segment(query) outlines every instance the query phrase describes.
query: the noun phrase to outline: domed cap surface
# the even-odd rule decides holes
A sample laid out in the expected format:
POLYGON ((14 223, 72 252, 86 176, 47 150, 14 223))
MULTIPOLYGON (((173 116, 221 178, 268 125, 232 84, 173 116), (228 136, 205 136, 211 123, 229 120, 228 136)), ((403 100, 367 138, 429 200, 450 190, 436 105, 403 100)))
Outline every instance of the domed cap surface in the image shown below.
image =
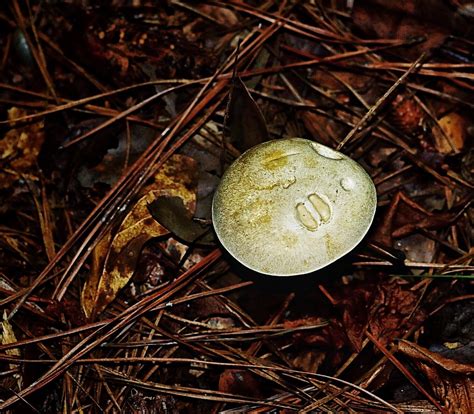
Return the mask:
POLYGON ((370 177, 359 164, 345 155, 323 145, 302 138, 291 138, 265 142, 250 149, 240 156, 225 172, 214 196, 212 210, 213 223, 217 235, 224 248, 236 259, 247 267, 260 273, 278 276, 289 276, 310 273, 330 264, 350 251, 361 241, 371 225, 376 207, 376 189, 370 177))

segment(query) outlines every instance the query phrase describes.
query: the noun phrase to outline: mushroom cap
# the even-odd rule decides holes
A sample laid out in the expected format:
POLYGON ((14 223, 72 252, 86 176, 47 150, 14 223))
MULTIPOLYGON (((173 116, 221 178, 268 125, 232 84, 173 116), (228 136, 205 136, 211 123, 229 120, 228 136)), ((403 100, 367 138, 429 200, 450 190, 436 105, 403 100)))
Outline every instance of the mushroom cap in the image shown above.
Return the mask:
POLYGON ((291 138, 264 142, 243 153, 225 172, 214 196, 212 208, 213 225, 218 238, 226 250, 243 265, 259 273, 277 276, 289 276, 305 274, 321 269, 348 253, 363 239, 373 220, 377 203, 375 187, 369 175, 358 163, 341 153, 318 143, 303 138, 291 138))

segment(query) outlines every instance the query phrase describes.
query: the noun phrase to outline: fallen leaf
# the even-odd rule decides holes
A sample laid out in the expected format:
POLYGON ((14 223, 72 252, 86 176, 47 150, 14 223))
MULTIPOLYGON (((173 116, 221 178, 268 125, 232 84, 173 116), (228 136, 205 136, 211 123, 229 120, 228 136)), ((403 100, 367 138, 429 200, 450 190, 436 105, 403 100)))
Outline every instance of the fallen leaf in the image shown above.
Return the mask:
POLYGON ((391 114, 394 124, 404 132, 408 134, 412 134, 419 131, 424 121, 424 114, 421 107, 417 103, 414 98, 402 94, 398 94, 391 103, 392 109, 391 114))
POLYGON ((93 255, 92 271, 82 290, 81 304, 85 314, 88 318, 93 319, 99 314, 114 300, 118 293, 129 281, 133 275, 143 246, 148 240, 169 234, 168 230, 155 221, 148 210, 148 205, 162 195, 179 197, 183 204, 183 208, 193 211, 196 203, 196 196, 195 163, 191 158, 180 155, 174 155, 163 167, 155 177, 154 184, 147 187, 147 193, 140 198, 122 222, 118 230, 114 235, 108 234, 100 241, 94 250, 93 255))
POLYGON ((297 331, 292 334, 294 344, 301 344, 313 346, 318 346, 328 348, 335 350, 341 349, 346 343, 347 338, 341 325, 336 321, 332 320, 328 322, 325 320, 316 316, 310 316, 308 317, 284 322, 284 329, 291 329, 303 326, 313 326, 321 329, 297 331))
POLYGON ((309 111, 305 111, 300 114, 300 116, 309 135, 308 138, 312 138, 312 139, 325 145, 330 146, 334 145, 333 136, 334 129, 341 129, 334 121, 323 116, 309 111))
POLYGON ((141 291, 157 286, 170 280, 177 270, 178 270, 176 264, 166 253, 154 246, 144 246, 134 272, 133 278, 133 282, 140 287, 141 291))
MULTIPOLYGON (((127 132, 119 132, 111 129, 109 134, 106 130, 98 136, 94 143, 84 148, 84 151, 91 152, 91 155, 84 157, 89 161, 79 167, 77 175, 78 180, 83 187, 91 188, 95 187, 99 183, 103 183, 112 187, 118 181, 127 165, 132 164, 148 146, 154 138, 155 131, 145 126, 132 124, 130 127, 130 137, 127 137, 127 132), (109 148, 114 139, 118 141, 115 147, 109 148)), ((99 125, 99 121, 95 120, 89 125, 84 125, 86 131, 91 129, 99 125)))
POLYGON ((441 118, 438 122, 439 126, 435 124, 432 129, 432 133, 435 141, 436 149, 443 154, 458 153, 464 146, 467 134, 467 126, 464 117, 454 112, 451 112, 441 118))
POLYGON ((452 223, 457 216, 457 213, 445 212, 434 214, 424 208, 403 193, 399 191, 393 198, 381 224, 374 229, 373 239, 385 246, 393 247, 393 239, 405 237, 421 229, 426 229, 426 230, 443 228, 452 223))
MULTIPOLYGON (((10 344, 17 342, 16 336, 10 323, 8 319, 7 311, 5 309, 3 315, 3 319, 1 325, 2 325, 1 340, 2 345, 10 344)), ((7 355, 13 356, 20 357, 21 355, 19 348, 12 348, 5 351, 7 355)), ((22 378, 19 374, 17 377, 18 390, 22 388, 22 378)), ((9 367, 14 370, 19 366, 15 364, 10 364, 9 367)))
MULTIPOLYGON (((2 328, 1 341, 3 345, 17 342, 16 336, 10 323, 8 319, 7 311, 5 309, 3 313, 2 328)), ((19 348, 12 348, 7 350, 6 349, 6 354, 14 356, 21 356, 19 348)))
POLYGON ((373 303, 369 310, 368 326, 373 335, 385 346, 391 342, 396 338, 402 337, 404 333, 412 327, 419 324, 426 318, 426 314, 419 306, 420 291, 412 290, 410 284, 400 279, 395 278, 387 282, 377 285, 377 292, 373 303))
POLYGON ((199 10, 206 15, 211 17, 215 19, 219 23, 227 28, 237 25, 239 21, 235 13, 231 10, 223 7, 203 4, 198 6, 199 10))
MULTIPOLYGON (((36 170, 37 159, 45 138, 43 129, 44 127, 44 122, 37 122, 20 127, 15 127, 14 123, 10 123, 11 128, 0 141, 0 189, 5 189, 9 187, 22 176, 32 180, 37 180, 37 176, 31 171, 36 170)), ((8 112, 8 119, 11 120, 27 116, 27 112, 22 109, 12 107, 8 112)))
POLYGON ((193 220, 188 210, 180 197, 172 197, 162 196, 157 198, 149 204, 148 208, 154 219, 173 234, 177 238, 187 243, 192 243, 198 245, 208 246, 213 244, 213 234, 209 225, 203 225, 193 220))
POLYGON ((258 398, 262 397, 262 384, 257 380, 256 376, 249 372, 250 371, 235 369, 227 369, 219 376, 219 391, 233 394, 249 396, 258 398))
POLYGON ((292 360, 292 364, 294 368, 308 372, 316 373, 323 362, 324 362, 326 355, 325 353, 318 350, 308 349, 309 350, 304 350, 297 354, 297 356, 292 360))
POLYGON ((368 323, 368 319, 371 306, 373 304, 375 293, 374 284, 365 283, 358 286, 351 285, 349 286, 345 286, 341 295, 341 299, 337 304, 343 308, 342 322, 344 326, 346 335, 355 351, 360 352, 365 337, 365 333, 368 323))
POLYGON ((231 143, 242 152, 256 145, 268 140, 268 133, 264 117, 258 106, 250 94, 246 86, 240 78, 235 78, 231 92, 231 96, 229 106, 229 125, 231 137, 231 143))
POLYGON ((463 364, 430 351, 416 344, 403 340, 399 344, 398 350, 411 358, 417 367, 427 378, 430 385, 438 400, 444 404, 447 413, 472 413, 474 409, 474 383, 470 375, 474 374, 474 366, 471 364, 463 364))
POLYGON ((435 352, 433 352, 417 344, 404 340, 400 340, 398 348, 399 351, 415 359, 434 365, 438 366, 438 367, 455 374, 470 374, 474 373, 474 365, 461 363, 453 359, 447 358, 435 352))
POLYGON ((386 345, 398 337, 402 337, 405 332, 425 319, 426 314, 419 306, 419 291, 412 291, 410 283, 400 279, 395 278, 375 284, 367 282, 354 282, 344 288, 337 299, 337 306, 343 309, 342 322, 344 331, 354 350, 360 352, 363 342, 366 337, 365 332, 369 329, 380 342, 386 345))
MULTIPOLYGON (((415 262, 423 262, 428 263, 432 261, 435 255, 436 249, 436 245, 435 241, 427 237, 420 234, 415 233, 406 237, 396 240, 395 244, 395 248, 399 250, 404 252, 405 257, 409 260, 415 262)), ((419 268, 418 271, 413 273, 418 274, 422 272, 419 268)))
MULTIPOLYGON (((315 84, 320 85, 334 97, 345 94, 347 91, 343 84, 349 84, 353 88, 360 93, 362 93, 375 84, 368 74, 354 72, 345 70, 342 68, 333 67, 330 71, 324 68, 319 69, 316 65, 314 72, 310 77, 315 84)), ((352 63, 364 63, 363 59, 354 57, 352 63)), ((315 54, 310 54, 307 58, 317 58, 315 54)))
POLYGON ((426 41, 409 49, 411 53, 419 55, 422 51, 431 49, 440 45, 454 25, 454 14, 446 2, 439 0, 431 0, 427 1, 411 0, 403 2, 394 2, 390 0, 371 0, 367 2, 354 2, 354 7, 352 15, 354 23, 359 29, 371 36, 382 38, 390 38, 407 39, 422 36, 426 36, 426 41))

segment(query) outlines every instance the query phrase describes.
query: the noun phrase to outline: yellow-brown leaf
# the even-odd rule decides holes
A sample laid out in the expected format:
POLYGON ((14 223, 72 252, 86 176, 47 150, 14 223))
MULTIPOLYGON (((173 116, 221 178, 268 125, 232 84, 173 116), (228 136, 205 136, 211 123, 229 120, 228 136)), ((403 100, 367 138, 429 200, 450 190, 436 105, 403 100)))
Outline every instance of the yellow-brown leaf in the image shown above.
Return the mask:
POLYGON ((154 220, 148 210, 148 205, 158 197, 162 195, 180 197, 188 209, 193 213, 196 202, 196 163, 192 158, 180 155, 173 155, 154 178, 154 183, 145 188, 146 193, 139 199, 123 220, 117 232, 113 236, 109 233, 98 243, 93 253, 92 271, 83 288, 81 301, 84 312, 87 317, 93 319, 105 309, 116 297, 119 292, 129 281, 133 275, 142 247, 148 240, 169 234, 168 230, 154 220))
POLYGON ((436 147, 439 152, 444 154, 457 153, 463 148, 466 137, 466 123, 464 118, 460 115, 454 112, 452 112, 441 118, 438 123, 439 127, 434 125, 433 132, 436 147))

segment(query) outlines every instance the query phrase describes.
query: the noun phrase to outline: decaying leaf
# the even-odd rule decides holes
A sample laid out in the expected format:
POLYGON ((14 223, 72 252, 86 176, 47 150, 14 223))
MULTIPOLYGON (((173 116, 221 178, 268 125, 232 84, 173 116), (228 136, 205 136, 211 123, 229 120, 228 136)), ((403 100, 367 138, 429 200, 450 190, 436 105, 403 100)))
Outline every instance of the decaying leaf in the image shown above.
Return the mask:
POLYGON ((264 117, 258 106, 250 94, 246 86, 240 78, 236 78, 231 93, 231 99, 229 105, 229 124, 231 136, 231 143, 242 152, 258 144, 268 140, 268 133, 264 117))
POLYGON ((384 38, 399 38, 403 39, 426 36, 427 40, 409 50, 414 54, 437 46, 442 43, 450 29, 456 28, 456 30, 463 31, 462 27, 457 26, 454 11, 449 7, 449 3, 439 0, 433 0, 394 2, 390 0, 372 0, 368 2, 355 2, 352 16, 355 25, 364 32, 384 38))
POLYGON ((465 364, 443 356, 435 352, 429 351, 429 350, 414 343, 405 340, 401 340, 398 347, 399 351, 404 353, 420 362, 424 362, 436 366, 454 374, 474 374, 474 366, 471 364, 465 364))
POLYGON ((444 154, 457 153, 464 147, 467 133, 467 126, 464 117, 454 112, 452 112, 442 117, 439 121, 439 126, 435 125, 432 130, 436 147, 439 152, 444 154))
POLYGON ((148 205, 161 196, 168 196, 180 198, 184 210, 192 212, 195 208, 196 196, 195 163, 193 159, 180 155, 173 155, 154 178, 154 183, 146 188, 146 194, 141 197, 124 219, 116 233, 106 235, 98 244, 94 250, 93 257, 92 271, 84 286, 82 293, 82 307, 86 316, 92 319, 106 308, 115 298, 118 293, 128 282, 133 275, 143 245, 150 239, 169 234, 168 230, 155 221, 148 210, 148 205))
POLYGON ((426 317, 424 310, 420 308, 419 303, 420 292, 412 289, 410 284, 400 279, 396 278, 388 282, 378 285, 374 303, 370 306, 368 324, 369 329, 378 340, 385 345, 389 343, 395 338, 402 337, 404 333, 412 327, 421 323, 426 317))
POLYGON ((222 7, 204 4, 198 4, 199 10, 207 16, 209 16, 213 18, 222 25, 226 27, 231 27, 238 24, 239 21, 236 15, 232 10, 222 7))
POLYGON ((414 98, 402 94, 398 94, 391 103, 392 109, 391 114, 394 124, 407 134, 410 134, 418 131, 423 123, 424 117, 423 111, 414 98))
POLYGON ((403 192, 398 192, 392 200, 390 204, 389 209, 381 225, 375 228, 373 239, 386 246, 393 246, 393 239, 405 237, 415 232, 419 229, 437 229, 445 227, 453 222, 456 217, 456 213, 446 212, 435 214, 427 210, 407 196, 403 192))
MULTIPOLYGON (((10 124, 11 128, 0 140, 0 189, 9 188, 13 182, 19 179, 21 175, 33 180, 37 178, 31 172, 36 166, 37 158, 44 140, 43 122, 37 122, 21 127, 15 128, 15 125, 10 124)), ((19 108, 13 107, 8 110, 8 119, 11 120, 26 116, 27 112, 19 108)))
POLYGON ((412 290, 410 284, 403 280, 395 278, 376 285, 369 283, 354 283, 347 286, 340 294, 341 298, 338 302, 338 306, 342 308, 343 314, 342 322, 348 339, 354 350, 360 351, 368 328, 375 337, 385 345, 389 343, 395 338, 401 337, 405 331, 422 322, 427 314, 418 306, 420 292, 412 290))
POLYGON ((360 352, 364 340, 367 327, 370 308, 374 302, 375 293, 375 288, 372 284, 366 283, 365 284, 345 286, 338 304, 342 309, 342 321, 346 335, 353 349, 360 352))
POLYGON ((235 394, 249 396, 257 398, 262 398, 262 386, 255 375, 246 370, 232 369, 227 369, 219 376, 219 391, 235 394))
MULTIPOLYGON (((154 138, 155 131, 145 126, 139 125, 131 125, 129 129, 129 137, 126 131, 119 133, 113 129, 105 131, 102 135, 98 135, 97 139, 88 147, 84 149, 86 152, 90 151, 93 156, 85 156, 87 162, 82 164, 78 169, 77 178, 82 187, 93 188, 99 183, 104 183, 111 187, 116 184, 127 165, 131 165, 150 144, 154 138), (109 148, 112 139, 116 139, 118 142, 116 147, 109 148)), ((98 126, 101 120, 92 120, 90 123, 82 122, 78 127, 78 129, 87 131, 98 126)))
POLYGON ((308 372, 317 372, 319 368, 324 361, 326 356, 325 353, 319 350, 309 349, 303 349, 292 361, 292 365, 296 368, 308 372))
POLYGON ((474 383, 471 376, 474 372, 474 366, 471 364, 463 364, 430 351, 414 343, 402 340, 399 345, 399 351, 410 357, 414 362, 417 368, 427 377, 432 388, 438 399, 445 407, 447 413, 472 413, 474 409, 474 383))
MULTIPOLYGON (((3 314, 2 327, 1 340, 2 344, 9 344, 17 342, 16 336, 10 323, 8 317, 6 310, 4 310, 3 314)), ((6 352, 9 355, 16 356, 20 356, 20 350, 17 348, 7 349, 6 352)))
POLYGON ((197 245, 209 245, 213 244, 213 234, 209 226, 205 226, 193 220, 188 210, 180 197, 173 197, 161 196, 156 198, 153 202, 149 204, 149 209, 154 219, 170 231, 179 239, 188 243, 193 243, 197 245))
MULTIPOLYGON (((2 345, 10 344, 17 342, 16 336, 10 323, 8 317, 6 310, 4 310, 3 315, 1 337, 1 341, 2 345)), ((21 354, 19 348, 12 348, 5 351, 7 355, 19 357, 21 354)), ((22 377, 18 375, 17 380, 18 388, 21 389, 22 383, 22 377)), ((10 364, 10 369, 16 369, 18 365, 14 364, 10 364)))
POLYGON ((334 137, 342 134, 343 128, 334 121, 326 118, 319 114, 308 111, 303 111, 300 116, 305 127, 309 134, 308 138, 310 138, 327 146, 333 145, 334 141, 333 142, 334 137))
MULTIPOLYGON (((403 238, 396 240, 395 245, 396 249, 403 252, 405 257, 409 260, 415 262, 423 262, 428 263, 432 261, 435 255, 436 244, 435 241, 423 235, 415 233, 403 238)), ((422 274, 422 269, 412 269, 413 274, 422 274)))

